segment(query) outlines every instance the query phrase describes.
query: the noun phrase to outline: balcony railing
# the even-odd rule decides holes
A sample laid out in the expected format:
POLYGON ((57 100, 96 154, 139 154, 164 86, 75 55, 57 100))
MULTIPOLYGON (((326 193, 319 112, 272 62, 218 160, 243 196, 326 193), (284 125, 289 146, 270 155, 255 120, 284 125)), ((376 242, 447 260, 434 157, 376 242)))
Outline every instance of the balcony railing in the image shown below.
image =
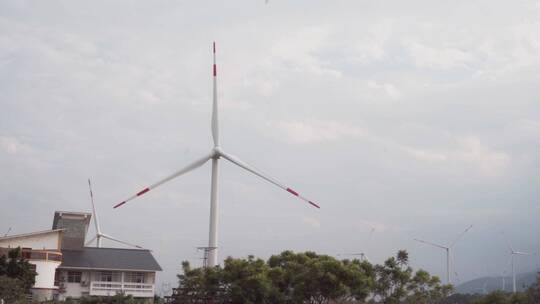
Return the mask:
POLYGON ((62 253, 57 251, 41 250, 23 249, 22 252, 22 256, 27 259, 30 260, 56 261, 61 263, 62 259, 62 253))
POLYGON ((101 296, 107 296, 114 295, 118 293, 123 293, 137 297, 154 297, 154 284, 139 283, 123 282, 114 282, 94 281, 90 282, 90 295, 101 296))

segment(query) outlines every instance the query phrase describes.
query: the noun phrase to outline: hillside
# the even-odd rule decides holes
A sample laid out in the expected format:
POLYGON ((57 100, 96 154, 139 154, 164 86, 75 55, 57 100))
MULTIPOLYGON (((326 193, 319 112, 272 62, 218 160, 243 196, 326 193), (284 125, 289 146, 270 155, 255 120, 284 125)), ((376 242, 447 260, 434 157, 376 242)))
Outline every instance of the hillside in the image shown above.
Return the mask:
MULTIPOLYGON (((461 284, 456 287, 456 292, 464 294, 476 294, 488 293, 495 290, 499 290, 503 289, 503 277, 501 276, 496 277, 493 276, 489 277, 483 277, 475 279, 465 282, 461 284)), ((518 291, 522 291, 535 282, 537 276, 540 271, 540 267, 539 269, 530 272, 522 273, 516 275, 516 285, 518 291)), ((512 276, 505 276, 505 291, 512 292, 512 276)))

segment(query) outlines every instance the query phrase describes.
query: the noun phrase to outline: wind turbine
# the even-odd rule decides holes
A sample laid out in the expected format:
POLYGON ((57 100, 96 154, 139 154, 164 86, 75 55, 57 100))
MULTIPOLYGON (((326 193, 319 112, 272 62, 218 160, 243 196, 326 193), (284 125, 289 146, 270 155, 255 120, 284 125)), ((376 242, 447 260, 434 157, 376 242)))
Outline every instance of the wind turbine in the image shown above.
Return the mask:
POLYGON ((126 245, 137 248, 142 249, 142 247, 140 246, 125 242, 108 235, 101 232, 101 229, 99 223, 97 211, 96 211, 90 179, 88 179, 88 182, 90 195, 94 220, 96 235, 90 240, 85 244, 87 245, 91 244, 95 239, 96 241, 96 247, 101 247, 101 239, 103 238, 107 239, 126 245))
POLYGON ((531 255, 537 255, 534 253, 530 253, 518 251, 515 251, 511 246, 509 242, 508 241, 508 246, 510 250, 511 256, 511 263, 512 273, 513 289, 513 293, 516 293, 516 282, 515 263, 515 256, 524 255, 530 256, 531 255))
POLYGON ((436 247, 443 249, 446 251, 447 263, 447 284, 451 284, 450 272, 451 270, 451 261, 450 263, 451 257, 451 251, 459 239, 467 232, 472 228, 472 225, 471 225, 460 234, 458 236, 449 246, 446 246, 426 241, 419 239, 413 239, 416 241, 436 247))
POLYGON ((145 188, 134 195, 114 206, 114 208, 117 208, 157 187, 173 179, 200 167, 211 159, 212 165, 210 197, 210 214, 209 237, 208 247, 213 249, 209 251, 208 258, 208 265, 212 267, 217 265, 218 249, 218 167, 219 161, 222 157, 226 160, 284 190, 317 208, 321 208, 317 204, 301 195, 291 188, 253 167, 247 164, 231 154, 227 153, 221 148, 219 138, 218 110, 217 95, 217 76, 216 53, 216 46, 214 41, 213 46, 213 98, 211 128, 214 146, 209 153, 191 163, 185 167, 165 178, 145 188))
MULTIPOLYGON (((360 256, 360 261, 364 261, 371 262, 367 256, 365 252, 360 252, 356 253, 344 253, 336 255, 338 256, 360 256)), ((369 245, 371 242, 372 236, 375 230, 376 229, 372 227, 369 235, 368 241, 366 244, 366 249, 368 249, 369 245)))

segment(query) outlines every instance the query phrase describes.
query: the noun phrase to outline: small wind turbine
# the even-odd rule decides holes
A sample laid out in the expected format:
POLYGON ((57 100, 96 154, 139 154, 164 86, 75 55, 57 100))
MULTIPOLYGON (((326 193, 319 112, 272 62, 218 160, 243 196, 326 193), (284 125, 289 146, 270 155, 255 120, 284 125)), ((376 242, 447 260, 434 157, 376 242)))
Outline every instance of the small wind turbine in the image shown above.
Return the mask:
POLYGON ((448 246, 441 245, 434 243, 415 238, 414 240, 422 243, 426 244, 443 249, 446 251, 447 263, 447 283, 451 285, 450 271, 451 273, 451 251, 459 239, 472 228, 472 225, 471 225, 466 229, 448 246))
POLYGON ((93 238, 86 243, 86 245, 87 245, 91 244, 95 239, 96 241, 96 247, 101 247, 101 239, 103 238, 107 239, 126 245, 137 248, 142 249, 142 247, 140 246, 125 242, 110 236, 101 232, 97 213, 94 202, 90 179, 88 179, 88 182, 93 213, 95 226, 96 234, 93 238))
POLYGON ((214 145, 209 153, 169 176, 147 187, 125 200, 115 205, 114 208, 119 207, 136 198, 152 190, 173 179, 200 167, 211 159, 212 165, 210 197, 210 220, 208 248, 213 248, 208 253, 208 266, 213 267, 217 265, 218 249, 218 164, 220 159, 223 158, 245 170, 288 192, 315 207, 320 208, 317 204, 302 196, 297 192, 289 187, 251 166, 245 163, 238 158, 232 155, 227 153, 221 148, 219 140, 218 107, 217 96, 217 76, 216 53, 216 46, 214 42, 213 47, 213 97, 211 127, 213 141, 214 145))
MULTIPOLYGON (((338 256, 358 256, 360 257, 360 261, 364 261, 371 262, 367 256, 365 252, 359 252, 357 253, 346 253, 336 255, 338 256)), ((376 229, 372 227, 370 231, 369 237, 365 247, 367 250, 371 242, 372 236, 375 230, 376 229)))
POLYGON ((530 253, 518 251, 515 251, 511 246, 509 242, 508 241, 508 246, 510 250, 511 258, 512 277, 513 285, 513 293, 516 293, 516 282, 515 263, 515 256, 524 255, 530 256, 531 255, 537 255, 534 253, 530 253))
POLYGON ((7 237, 10 232, 11 232, 12 228, 13 227, 9 227, 9 228, 5 234, 4 233, 4 237, 7 237))

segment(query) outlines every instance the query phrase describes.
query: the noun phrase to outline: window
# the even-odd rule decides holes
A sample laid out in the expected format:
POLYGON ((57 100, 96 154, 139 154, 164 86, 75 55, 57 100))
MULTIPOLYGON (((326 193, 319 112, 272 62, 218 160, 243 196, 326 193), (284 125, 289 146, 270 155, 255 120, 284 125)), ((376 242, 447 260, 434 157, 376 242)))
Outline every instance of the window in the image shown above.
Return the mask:
POLYGON ((99 279, 100 281, 105 282, 112 282, 113 280, 112 276, 113 278, 112 272, 108 271, 102 271, 104 272, 100 272, 99 279))
POLYGON ((31 250, 33 249, 29 248, 22 248, 22 258, 27 260, 30 259, 31 254, 31 250))
POLYGON ((46 252, 33 251, 29 253, 31 254, 30 255, 29 259, 42 260, 46 260, 47 255, 46 252))
POLYGON ((67 280, 68 283, 80 283, 81 281, 81 277, 82 273, 77 271, 68 271, 67 280))
POLYGON ((58 269, 56 269, 54 279, 54 286, 57 286, 57 288, 60 284, 61 273, 60 272, 58 269))
POLYGON ((144 283, 145 281, 145 277, 144 273, 140 272, 126 272, 125 275, 125 282, 132 283, 144 283))

